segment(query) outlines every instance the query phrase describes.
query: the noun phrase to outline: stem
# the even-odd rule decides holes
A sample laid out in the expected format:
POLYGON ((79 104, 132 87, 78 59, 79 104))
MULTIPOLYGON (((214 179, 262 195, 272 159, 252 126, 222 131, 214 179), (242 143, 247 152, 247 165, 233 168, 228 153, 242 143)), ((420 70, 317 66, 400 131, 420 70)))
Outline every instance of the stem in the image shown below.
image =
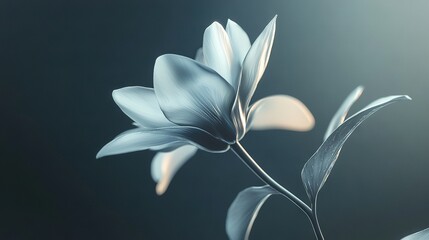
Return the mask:
POLYGON ((288 199, 293 203, 301 210, 304 212, 309 219, 312 225, 313 229, 315 235, 318 240, 322 240, 324 239, 319 226, 315 212, 307 205, 304 202, 282 186, 269 176, 257 163, 247 152, 241 145, 238 141, 234 144, 230 146, 232 150, 246 165, 248 167, 264 182, 276 190, 282 195, 288 199))
POLYGON ((312 223, 313 229, 315 234, 317 238, 317 239, 322 240, 324 239, 323 234, 322 234, 318 219, 317 214, 317 206, 316 208, 317 196, 314 204, 312 204, 312 214, 310 220, 312 223))

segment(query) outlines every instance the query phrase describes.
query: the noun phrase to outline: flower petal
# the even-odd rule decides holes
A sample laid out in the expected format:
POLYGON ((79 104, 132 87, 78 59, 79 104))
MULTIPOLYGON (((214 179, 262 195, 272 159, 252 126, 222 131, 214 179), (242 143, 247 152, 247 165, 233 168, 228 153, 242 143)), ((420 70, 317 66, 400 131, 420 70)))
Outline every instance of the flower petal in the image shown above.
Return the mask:
POLYGON ((112 95, 114 100, 121 110, 133 120, 138 123, 139 126, 152 128, 155 127, 170 126, 174 124, 166 119, 160 108, 156 97, 153 88, 148 88, 135 86, 133 87, 127 87, 119 89, 113 91, 112 95))
POLYGON ((149 132, 145 131, 141 128, 138 128, 126 131, 119 135, 107 144, 97 153, 96 158, 100 158, 106 156, 120 154, 149 149, 161 145, 168 146, 168 144, 176 142, 181 140, 174 136, 163 134, 159 134, 154 131, 149 132))
POLYGON ((234 64, 233 59, 233 54, 230 42, 228 35, 222 26, 217 22, 215 22, 205 29, 203 40, 203 49, 205 60, 206 65, 214 70, 226 80, 236 89, 238 85, 238 77, 232 72, 238 72, 240 68, 237 64, 234 64))
POLYGON ((152 178, 157 182, 156 191, 158 195, 162 195, 167 189, 172 179, 178 170, 196 153, 198 148, 194 146, 190 145, 185 145, 169 152, 160 152, 156 154, 152 161, 151 170, 152 178))
POLYGON ((248 36, 244 30, 236 23, 228 18, 228 21, 226 27, 226 31, 229 37, 230 42, 232 49, 234 57, 240 64, 240 66, 245 58, 245 57, 251 46, 251 44, 248 36))
POLYGON ((275 16, 265 28, 263 31, 255 41, 246 56, 243 63, 242 75, 240 84, 239 95, 243 102, 244 106, 248 106, 251 99, 268 63, 274 38, 276 25, 276 20, 277 16, 275 16))
POLYGON ((248 114, 248 127, 254 130, 279 129, 299 131, 307 131, 313 128, 315 121, 313 116, 306 106, 299 100, 293 97, 285 95, 276 95, 261 99, 252 105, 248 114))
POLYGON ((195 58, 196 61, 202 64, 205 64, 204 54, 202 48, 199 48, 196 53, 195 58))
POLYGON ((161 108, 168 120, 179 125, 188 126, 194 126, 208 132, 214 136, 231 143, 235 141, 235 131, 233 123, 231 121, 231 110, 235 97, 235 93, 232 87, 218 74, 211 69, 189 58, 177 55, 168 54, 159 57, 156 61, 154 71, 154 87, 157 98, 161 108))
POLYGON ((425 240, 429 239, 429 228, 425 229, 410 235, 403 238, 400 240, 425 240))

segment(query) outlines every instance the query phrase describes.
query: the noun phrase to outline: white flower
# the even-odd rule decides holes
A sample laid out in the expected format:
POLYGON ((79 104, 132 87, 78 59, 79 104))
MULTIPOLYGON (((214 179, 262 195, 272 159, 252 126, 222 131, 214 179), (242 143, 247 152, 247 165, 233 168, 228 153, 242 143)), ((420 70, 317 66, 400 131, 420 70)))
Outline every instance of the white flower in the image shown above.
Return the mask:
POLYGON ((137 128, 124 132, 103 147, 97 155, 97 159, 104 156, 149 149, 162 151, 155 156, 152 162, 152 177, 158 182, 156 190, 158 194, 163 194, 177 170, 199 149, 211 152, 226 152, 229 146, 240 140, 248 130, 279 129, 302 131, 310 130, 314 125, 314 117, 301 101, 289 96, 279 95, 264 98, 249 106, 251 99, 267 65, 275 33, 275 16, 251 46, 247 35, 238 24, 229 19, 225 29, 216 21, 204 31, 203 46, 197 53, 196 60, 177 55, 169 54, 159 56, 154 65, 154 88, 136 87, 127 87, 113 91, 113 98, 123 112, 134 121, 137 128))

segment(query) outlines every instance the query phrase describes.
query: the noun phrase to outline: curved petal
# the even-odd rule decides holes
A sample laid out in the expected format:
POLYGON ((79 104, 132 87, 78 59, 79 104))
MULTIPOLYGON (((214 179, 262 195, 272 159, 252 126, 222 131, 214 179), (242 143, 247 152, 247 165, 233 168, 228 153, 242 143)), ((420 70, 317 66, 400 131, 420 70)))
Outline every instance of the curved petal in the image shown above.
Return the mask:
POLYGON ((239 71, 239 66, 233 62, 233 53, 228 35, 222 26, 217 22, 215 22, 205 29, 203 40, 203 49, 205 60, 206 65, 214 70, 225 79, 236 89, 238 85, 238 78, 232 73, 235 72, 239 71))
POLYGON ((178 170, 197 152, 197 148, 192 145, 185 145, 169 152, 160 152, 156 154, 152 161, 151 168, 151 174, 153 179, 157 182, 156 191, 158 195, 162 195, 167 189, 171 181, 178 170))
POLYGON ((205 64, 204 54, 202 48, 199 48, 196 53, 195 58, 196 61, 202 64, 205 64))
POLYGON ((226 27, 226 31, 229 37, 230 42, 234 56, 234 57, 240 64, 241 65, 244 59, 251 46, 251 44, 248 36, 244 30, 236 23, 228 18, 228 21, 226 27))
POLYGON ((127 87, 115 90, 112 93, 113 98, 116 103, 126 115, 127 115, 133 120, 138 123, 139 126, 152 128, 155 127, 170 126, 174 124, 166 119, 160 108, 156 97, 153 89, 142 87, 134 86, 132 87, 127 87))
POLYGON ((194 126, 204 130, 210 133, 214 136, 231 143, 235 141, 235 131, 234 126, 231 120, 231 110, 235 97, 235 93, 233 89, 224 79, 211 69, 189 58, 177 55, 169 54, 158 57, 156 61, 154 69, 154 87, 156 95, 162 111, 168 120, 179 125, 188 126, 194 126))
POLYGON ((244 60, 243 65, 242 74, 239 91, 239 96, 246 107, 248 106, 250 101, 263 74, 268 63, 274 38, 276 25, 276 20, 277 16, 275 16, 265 28, 263 31, 255 41, 251 47, 244 60))
POLYGON ((315 123, 314 117, 305 105, 297 99, 293 97, 285 95, 276 95, 261 99, 252 105, 248 114, 248 127, 254 130, 279 129, 299 131, 307 131, 312 129, 315 123))
POLYGON ((150 148, 162 145, 166 146, 170 143, 181 141, 177 137, 163 134, 159 134, 153 131, 149 132, 139 128, 136 129, 128 130, 119 135, 107 144, 97 153, 96 158, 100 158, 106 156, 119 154, 132 152, 137 151, 150 149, 150 148))
POLYGON ((344 101, 331 120, 326 131, 324 136, 324 140, 326 140, 333 131, 339 126, 343 123, 351 107, 354 103, 361 95, 363 91, 363 87, 359 86, 350 93, 344 101))
POLYGON ((97 154, 96 158, 100 158, 106 156, 132 152, 143 150, 149 150, 170 151, 173 149, 186 145, 192 144, 203 150, 210 152, 224 152, 229 149, 229 145, 222 141, 214 137, 210 134, 203 130, 195 127, 177 126, 167 127, 155 129, 150 129, 138 128, 126 131, 119 135, 103 147, 97 154))
POLYGON ((422 230, 418 232, 405 237, 400 240, 425 240, 429 239, 429 228, 422 230))

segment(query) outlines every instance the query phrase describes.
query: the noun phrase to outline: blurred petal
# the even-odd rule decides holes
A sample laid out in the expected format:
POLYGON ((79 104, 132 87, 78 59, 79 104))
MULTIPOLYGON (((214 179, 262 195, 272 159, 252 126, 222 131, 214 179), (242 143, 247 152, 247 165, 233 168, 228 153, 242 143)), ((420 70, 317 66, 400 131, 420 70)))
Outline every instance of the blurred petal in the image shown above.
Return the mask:
POLYGON ((231 113, 232 107, 235 97, 235 93, 232 87, 218 74, 211 69, 191 59, 178 55, 168 54, 159 57, 156 61, 154 71, 154 87, 161 109, 170 121, 179 125, 188 126, 194 126, 204 130, 215 136, 229 142, 235 142, 235 131, 233 123, 231 121, 231 113))
POLYGON ((254 130, 279 129, 299 131, 307 131, 313 128, 315 121, 313 116, 306 106, 300 101, 294 97, 283 95, 277 95, 261 99, 252 105, 248 114, 248 127, 254 130))
POLYGON ((238 79, 232 75, 233 68, 240 68, 233 63, 233 54, 228 35, 222 26, 218 22, 214 22, 205 30, 203 40, 203 47, 204 57, 206 65, 214 70, 225 79, 236 89, 238 85, 238 79))
POLYGON ((97 153, 96 158, 100 158, 106 156, 119 154, 137 151, 144 150, 157 146, 162 145, 166 146, 170 143, 181 140, 175 137, 163 134, 157 134, 157 132, 153 132, 144 131, 140 128, 129 130, 119 135, 106 145, 97 153))
POLYGON ((236 23, 233 21, 229 19, 226 26, 226 31, 229 37, 230 42, 234 56, 235 60, 236 58, 240 64, 241 65, 245 57, 251 46, 251 44, 248 36, 244 30, 236 23))
POLYGON ((140 87, 134 86, 136 87, 127 87, 119 89, 113 91, 112 95, 114 100, 121 110, 133 120, 138 123, 139 126, 146 127, 156 127, 169 126, 174 125, 166 119, 160 108, 156 97, 153 89, 151 88, 140 87))
POLYGON ((428 240, 429 238, 429 228, 428 228, 426 229, 425 229, 416 233, 410 235, 401 239, 402 240, 428 240))
POLYGON ((278 192, 269 186, 267 185, 260 187, 250 187, 240 192, 235 199, 231 205, 228 210, 226 221, 226 229, 229 240, 245 240, 249 239, 250 232, 254 222, 260 209, 269 196, 273 194, 278 194, 278 192))
POLYGON ((199 48, 196 53, 195 60, 200 63, 203 64, 205 64, 205 61, 203 52, 202 48, 199 48))
POLYGON ((169 152, 160 152, 156 154, 152 161, 151 172, 153 179, 157 182, 156 191, 158 195, 162 195, 167 189, 171 181, 176 173, 186 162, 188 160, 193 156, 194 156, 198 148, 194 146, 190 145, 186 145, 169 152))
POLYGON ((329 136, 337 127, 343 123, 351 107, 354 103, 361 95, 363 91, 363 87, 359 86, 350 93, 340 107, 331 120, 324 136, 324 140, 326 140, 329 136))
POLYGON ((252 45, 244 60, 243 64, 242 75, 239 92, 239 95, 243 102, 244 106, 248 106, 250 101, 263 74, 268 63, 274 38, 276 25, 276 20, 277 16, 275 16, 265 28, 259 36, 252 45))

